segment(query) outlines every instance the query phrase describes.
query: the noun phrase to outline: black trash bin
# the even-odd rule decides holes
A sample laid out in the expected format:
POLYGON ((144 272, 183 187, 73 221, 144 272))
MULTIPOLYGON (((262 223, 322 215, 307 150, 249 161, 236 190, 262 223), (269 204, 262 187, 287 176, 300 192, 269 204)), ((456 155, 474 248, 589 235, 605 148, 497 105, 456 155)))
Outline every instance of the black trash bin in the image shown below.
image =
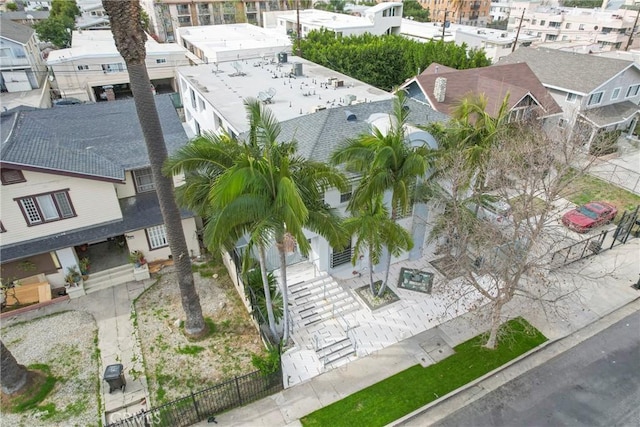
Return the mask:
POLYGON ((124 375, 123 368, 123 364, 113 364, 106 367, 103 379, 109 384, 109 393, 117 389, 120 389, 124 392, 126 385, 126 381, 124 375))

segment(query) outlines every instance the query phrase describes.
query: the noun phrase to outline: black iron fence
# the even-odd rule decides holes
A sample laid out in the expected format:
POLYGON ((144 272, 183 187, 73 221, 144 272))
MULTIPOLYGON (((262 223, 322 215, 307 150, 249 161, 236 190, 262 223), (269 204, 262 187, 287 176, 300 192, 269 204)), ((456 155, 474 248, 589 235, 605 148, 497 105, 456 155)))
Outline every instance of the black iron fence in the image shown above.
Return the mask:
POLYGON ((282 373, 280 370, 271 374, 265 375, 257 371, 222 382, 204 390, 196 392, 163 405, 118 420, 114 420, 105 427, 177 427, 188 426, 207 419, 224 411, 250 403, 277 392, 283 390, 282 373))
POLYGON ((624 212, 615 230, 608 230, 579 242, 559 250, 553 253, 549 266, 553 269, 561 267, 590 256, 595 255, 619 245, 625 244, 630 236, 635 235, 632 231, 634 226, 638 226, 640 231, 640 224, 637 223, 640 212, 640 205, 633 211, 628 211, 624 212))

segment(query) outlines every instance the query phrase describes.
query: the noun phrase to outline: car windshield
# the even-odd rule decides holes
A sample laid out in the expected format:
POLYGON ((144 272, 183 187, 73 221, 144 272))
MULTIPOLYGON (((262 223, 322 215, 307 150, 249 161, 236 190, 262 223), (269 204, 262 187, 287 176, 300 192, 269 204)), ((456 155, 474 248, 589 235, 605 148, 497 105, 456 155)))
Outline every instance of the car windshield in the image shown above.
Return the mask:
POLYGON ((583 207, 578 208, 578 212, 592 219, 597 219, 597 214, 586 207, 585 206, 581 206, 583 207))

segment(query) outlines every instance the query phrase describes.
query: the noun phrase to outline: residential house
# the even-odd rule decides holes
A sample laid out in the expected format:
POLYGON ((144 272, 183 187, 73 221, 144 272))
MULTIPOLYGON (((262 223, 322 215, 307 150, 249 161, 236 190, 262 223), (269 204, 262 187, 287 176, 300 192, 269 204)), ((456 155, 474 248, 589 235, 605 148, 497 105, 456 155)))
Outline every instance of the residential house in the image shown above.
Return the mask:
POLYGON ((0 18, 9 20, 19 24, 25 25, 30 27, 34 24, 49 18, 50 11, 0 11, 0 18))
POLYGON ((223 24, 215 26, 182 27, 177 30, 178 43, 196 57, 193 61, 199 60, 203 63, 218 63, 235 60, 242 60, 265 57, 274 58, 281 52, 291 52, 291 38, 272 29, 263 28, 250 24, 223 24))
POLYGON ((436 0, 418 0, 423 8, 429 9, 432 21, 441 22, 447 22, 484 27, 491 20, 490 11, 491 0, 483 0, 461 1, 455 3, 450 1, 436 0))
POLYGON ((572 133, 579 130, 589 145, 600 132, 619 130, 630 133, 638 123, 640 96, 640 66, 632 61, 540 48, 523 48, 502 59, 499 64, 526 63, 562 109, 564 115, 559 125, 566 126, 572 133))
POLYGON ((184 27, 225 24, 248 23, 263 26, 262 12, 278 10, 287 10, 291 5, 295 6, 291 2, 283 0, 231 1, 223 0, 141 0, 141 5, 149 16, 153 34, 162 42, 174 42, 177 38, 177 28, 184 27))
POLYGON ((510 121, 518 121, 533 117, 539 118, 547 122, 556 119, 562 111, 559 106, 529 67, 525 64, 496 65, 488 67, 460 70, 453 69, 433 62, 423 73, 405 83, 401 88, 405 89, 411 97, 419 101, 427 103, 431 108, 444 114, 450 115, 461 100, 469 94, 483 94, 487 100, 487 112, 494 117, 498 112, 504 99, 508 95, 508 112, 510 121))
MULTIPOLYGON (((132 268, 127 267, 129 251, 140 250, 148 261, 165 260, 171 255, 150 169, 146 148, 133 101, 126 100, 119 102, 74 105, 57 108, 9 111, 2 114, 2 140, 0 170, 2 186, 0 212, 0 254, 3 277, 25 275, 17 266, 28 261, 39 268, 30 274, 42 273, 53 287, 62 286, 67 269, 78 266, 79 259, 88 256, 96 271, 100 265, 103 269, 124 265, 126 276, 111 277, 112 280, 132 280, 132 268)), ((155 99, 168 151, 173 152, 188 140, 169 95, 158 95, 155 99)), ((195 220, 191 212, 182 211, 183 226, 190 255, 196 256, 200 253, 195 220)), ((91 276, 85 286, 91 289, 91 276)))
POLYGON ((15 92, 28 91, 40 88, 43 84, 47 74, 46 67, 41 55, 36 34, 32 28, 11 21, 3 18, 0 23, 0 83, 2 92, 15 92))
POLYGON ((110 28, 110 23, 109 18, 105 11, 101 1, 99 0, 76 0, 77 5, 80 10, 80 16, 76 18, 76 24, 75 28, 79 30, 85 30, 108 29, 110 28))
MULTIPOLYGON (((100 30, 82 31, 73 31, 71 48, 57 50, 50 52, 47 61, 54 79, 52 84, 63 98, 70 97, 92 102, 130 97, 129 77, 124 60, 118 52, 110 30, 100 30)), ((148 36, 146 43, 146 65, 153 88, 156 92, 175 92, 177 88, 174 75, 176 67, 190 65, 186 49, 171 43, 161 44, 148 36)))
POLYGON ((314 9, 309 9, 297 11, 277 12, 269 12, 264 14, 264 28, 276 28, 280 33, 289 35, 297 33, 298 21, 300 26, 300 33, 303 38, 313 30, 325 29, 333 32, 338 36, 346 36, 359 35, 367 33, 375 35, 394 34, 400 34, 403 7, 401 2, 384 2, 369 8, 360 16, 337 13, 314 9))

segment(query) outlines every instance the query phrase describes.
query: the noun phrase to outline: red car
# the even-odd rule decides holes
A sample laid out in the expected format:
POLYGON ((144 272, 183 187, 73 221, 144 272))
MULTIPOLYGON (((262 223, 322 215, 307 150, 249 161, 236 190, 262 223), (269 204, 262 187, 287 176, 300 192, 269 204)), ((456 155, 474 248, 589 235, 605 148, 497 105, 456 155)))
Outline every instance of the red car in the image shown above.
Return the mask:
POLYGON ((562 223, 570 229, 580 233, 584 233, 591 229, 606 223, 612 222, 617 213, 617 208, 609 203, 603 202, 589 202, 589 203, 567 212, 562 216, 562 223))

